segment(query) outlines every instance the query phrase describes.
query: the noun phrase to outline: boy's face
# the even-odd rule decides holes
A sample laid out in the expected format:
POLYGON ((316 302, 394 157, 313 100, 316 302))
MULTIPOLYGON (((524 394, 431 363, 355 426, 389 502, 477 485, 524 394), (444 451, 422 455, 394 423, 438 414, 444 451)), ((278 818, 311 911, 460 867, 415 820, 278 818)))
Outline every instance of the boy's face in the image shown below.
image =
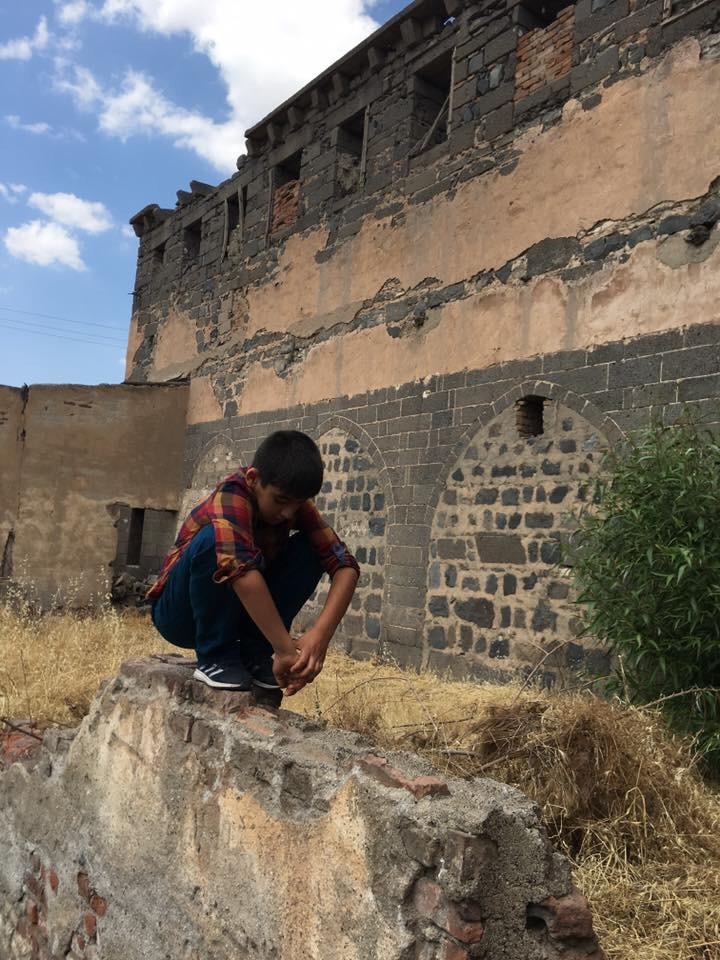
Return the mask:
POLYGON ((263 484, 257 471, 251 467, 246 474, 246 481, 248 486, 253 493, 259 509, 260 514, 264 522, 270 525, 277 525, 292 521, 300 506, 306 501, 290 497, 278 487, 271 484, 263 484))

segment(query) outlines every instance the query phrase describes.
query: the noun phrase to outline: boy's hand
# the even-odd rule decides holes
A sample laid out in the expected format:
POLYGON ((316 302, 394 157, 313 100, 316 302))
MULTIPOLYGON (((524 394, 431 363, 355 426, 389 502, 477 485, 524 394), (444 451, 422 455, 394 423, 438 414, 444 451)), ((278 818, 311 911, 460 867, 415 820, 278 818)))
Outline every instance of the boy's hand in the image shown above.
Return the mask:
POLYGON ((291 669, 299 657, 296 651, 288 654, 280 654, 276 653, 273 658, 272 665, 273 674, 281 688, 286 689, 291 681, 291 669))
POLYGON ((292 684, 301 681, 303 686, 313 681, 321 671, 323 667, 328 646, 328 642, 324 635, 312 628, 296 641, 299 654, 290 670, 290 680, 292 684))

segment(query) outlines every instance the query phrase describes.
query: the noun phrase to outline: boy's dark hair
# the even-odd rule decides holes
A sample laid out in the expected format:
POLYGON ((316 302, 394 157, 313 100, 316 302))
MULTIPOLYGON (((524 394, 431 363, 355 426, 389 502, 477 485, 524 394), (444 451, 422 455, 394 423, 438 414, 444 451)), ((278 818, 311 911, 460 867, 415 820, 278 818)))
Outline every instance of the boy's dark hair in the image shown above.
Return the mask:
POLYGON ((315 497, 322 487, 324 468, 320 452, 316 444, 308 435, 296 430, 281 430, 271 434, 260 444, 253 459, 253 465, 258 472, 263 485, 271 484, 279 488, 284 494, 295 499, 307 499, 315 497))

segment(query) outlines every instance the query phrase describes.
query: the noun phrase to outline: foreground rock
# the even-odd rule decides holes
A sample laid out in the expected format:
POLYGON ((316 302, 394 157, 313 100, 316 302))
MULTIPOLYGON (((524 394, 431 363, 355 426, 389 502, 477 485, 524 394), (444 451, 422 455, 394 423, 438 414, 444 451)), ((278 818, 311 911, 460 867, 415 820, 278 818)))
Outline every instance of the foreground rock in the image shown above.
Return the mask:
POLYGON ((444 780, 409 753, 380 756, 356 734, 324 730, 298 716, 259 703, 249 694, 214 692, 192 680, 190 662, 174 656, 127 662, 118 678, 107 683, 75 735, 48 731, 43 741, 10 731, 13 746, 0 752, 0 956, 5 960, 80 958, 108 960, 464 960, 601 960, 586 900, 572 888, 568 863, 549 846, 532 804, 516 790, 488 780, 444 780))

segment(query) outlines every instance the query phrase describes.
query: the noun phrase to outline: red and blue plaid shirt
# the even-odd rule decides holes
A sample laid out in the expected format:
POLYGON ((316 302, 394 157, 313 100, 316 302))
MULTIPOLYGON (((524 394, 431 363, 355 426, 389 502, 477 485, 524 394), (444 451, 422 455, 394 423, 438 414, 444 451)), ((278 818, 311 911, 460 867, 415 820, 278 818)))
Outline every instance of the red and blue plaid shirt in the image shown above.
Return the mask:
POLYGON ((211 523, 214 529, 217 566, 213 579, 218 583, 230 583, 254 569, 263 570, 286 546, 291 530, 296 529, 305 534, 327 573, 331 578, 340 567, 351 567, 359 573, 358 563, 309 499, 305 501, 296 513, 293 522, 273 526, 262 524, 254 499, 245 479, 246 468, 242 468, 221 482, 206 499, 196 506, 182 526, 173 546, 165 558, 158 579, 146 596, 153 600, 162 592, 171 570, 182 555, 192 539, 206 524, 211 523))

